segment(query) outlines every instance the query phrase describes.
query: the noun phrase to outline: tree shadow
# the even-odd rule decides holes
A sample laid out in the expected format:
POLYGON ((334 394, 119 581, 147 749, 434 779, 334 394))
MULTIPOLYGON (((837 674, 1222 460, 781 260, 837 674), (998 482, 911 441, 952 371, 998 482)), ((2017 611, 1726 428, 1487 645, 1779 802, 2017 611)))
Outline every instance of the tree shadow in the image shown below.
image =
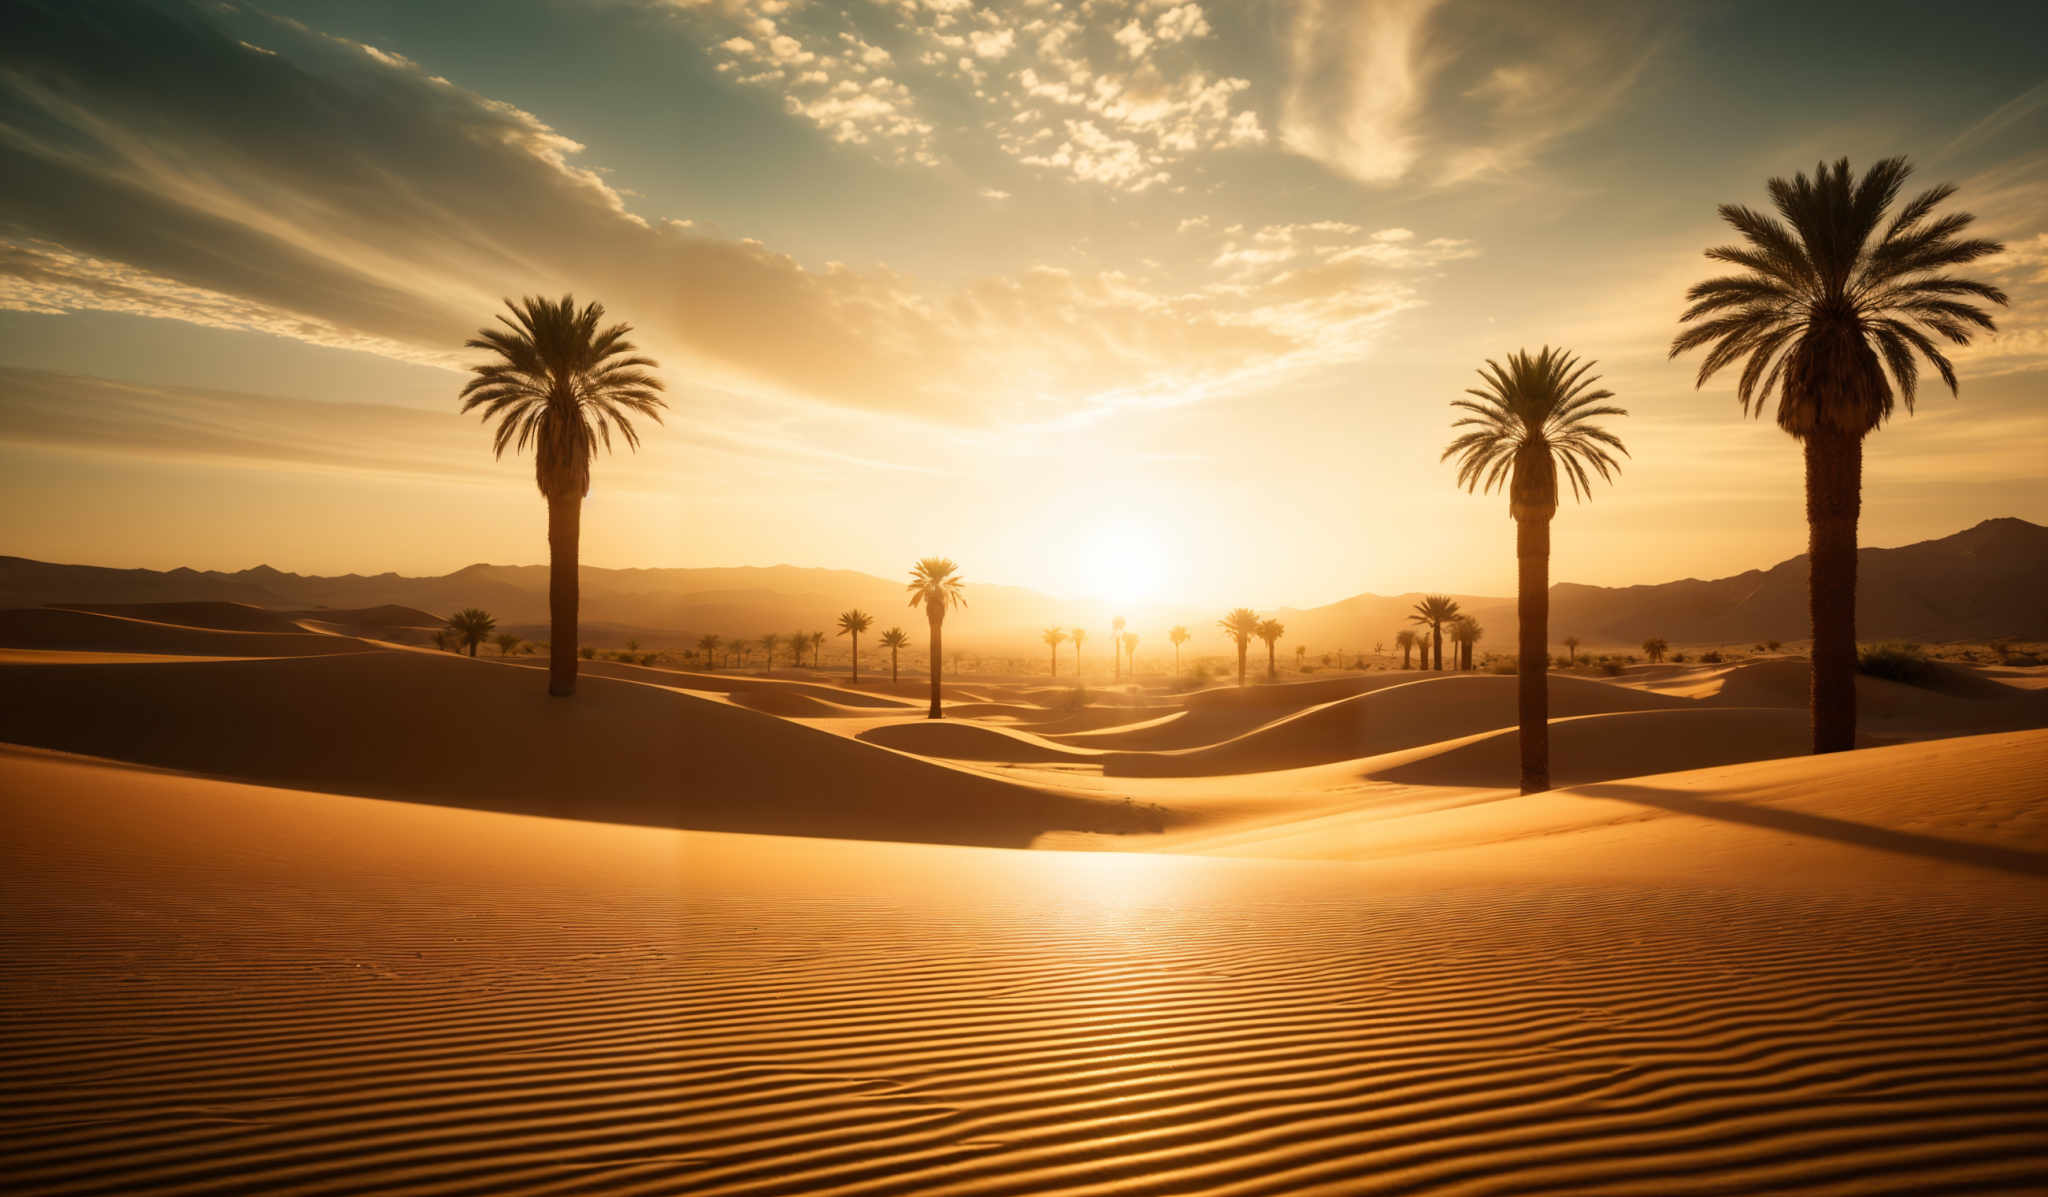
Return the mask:
POLYGON ((1703 796, 1632 783, 1606 783, 1575 787, 1577 793, 1656 807, 1668 811, 1835 841, 1844 844, 2031 877, 2048 877, 2048 854, 1994 845, 1979 844, 1874 826, 1834 817, 1703 796))

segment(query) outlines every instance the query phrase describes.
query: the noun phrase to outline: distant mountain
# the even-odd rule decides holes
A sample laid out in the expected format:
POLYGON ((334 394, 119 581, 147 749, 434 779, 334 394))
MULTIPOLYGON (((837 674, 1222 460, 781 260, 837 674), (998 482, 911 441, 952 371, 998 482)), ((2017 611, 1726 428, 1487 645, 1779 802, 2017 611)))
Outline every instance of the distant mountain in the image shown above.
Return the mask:
MULTIPOLYGON (((0 557, 0 608, 64 604, 234 602, 285 611, 401 606, 439 614, 474 605, 491 610, 503 627, 538 629, 547 623, 547 567, 476 564, 442 577, 296 575, 262 566, 234 573, 111 569, 0 557)), ((785 566, 732 568, 581 570, 584 634, 602 644, 635 637, 651 648, 678 645, 706 632, 729 636, 830 628, 836 613, 854 605, 870 611, 880 629, 900 623, 922 642, 922 613, 908 609, 903 584, 861 572, 785 566)), ((1947 537, 1892 549, 1863 548, 1859 558, 1859 635, 1866 640, 2048 639, 2048 528, 2007 517, 1947 537)), ((1633 644, 1655 634, 1678 644, 1801 640, 1807 636, 1805 556, 1731 577, 1616 588, 1561 583, 1551 588, 1552 637, 1574 634, 1591 646, 1633 644)), ((1064 600, 1023 588, 971 584, 968 611, 949 623, 949 642, 968 650, 1037 655, 1036 632, 1048 625, 1102 627, 1088 651, 1107 653, 1107 604, 1064 600)), ((1289 644, 1307 644, 1315 652, 1369 650, 1376 641, 1390 646, 1418 595, 1364 595, 1311 609, 1280 609, 1289 644)), ((1184 622, 1197 632, 1192 654, 1219 652, 1213 612, 1129 610, 1149 652, 1168 652, 1160 624, 1184 622)), ((1510 649, 1515 635, 1512 597, 1458 596, 1487 628, 1486 649, 1510 649)))

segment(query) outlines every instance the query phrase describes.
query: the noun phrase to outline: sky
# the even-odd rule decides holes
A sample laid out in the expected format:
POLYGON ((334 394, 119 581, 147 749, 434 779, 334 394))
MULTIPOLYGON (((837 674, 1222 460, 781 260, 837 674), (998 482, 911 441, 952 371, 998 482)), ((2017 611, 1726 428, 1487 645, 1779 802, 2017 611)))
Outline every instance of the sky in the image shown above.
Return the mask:
POLYGON ((1868 441, 1862 543, 1906 544, 2007 514, 2048 523, 2048 16, 2039 4, 1357 2, 802 0, 269 0, 26 0, 0 18, 0 554, 115 566, 440 574, 471 563, 545 561, 545 514, 527 460, 492 460, 487 431, 457 410, 468 338, 516 295, 598 299, 660 363, 670 410, 637 454, 600 459, 584 514, 583 560, 599 566, 817 565, 895 575, 926 554, 954 556, 968 579, 1113 600, 1307 606, 1362 592, 1513 593, 1515 536, 1503 496, 1461 493, 1441 456, 1457 399, 1487 358, 1552 343, 1586 356, 1629 414, 1612 425, 1631 451, 1616 484, 1558 512, 1552 578, 1617 586, 1766 567, 1805 548, 1800 449, 1768 420, 1744 420, 1727 376, 1695 388, 1696 359, 1666 358, 1686 286, 1715 273, 1700 251, 1732 239, 1715 206, 1764 203, 1768 177, 1904 153, 2008 250, 1975 268, 2012 295, 1998 333, 1957 354, 1962 396, 1935 389, 1868 441))

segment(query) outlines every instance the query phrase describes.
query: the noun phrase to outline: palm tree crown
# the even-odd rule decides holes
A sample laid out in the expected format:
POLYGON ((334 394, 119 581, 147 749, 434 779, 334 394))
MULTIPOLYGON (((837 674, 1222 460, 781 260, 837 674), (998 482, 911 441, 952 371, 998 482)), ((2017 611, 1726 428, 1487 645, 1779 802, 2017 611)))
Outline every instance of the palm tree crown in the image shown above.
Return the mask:
POLYGON ((1443 451, 1442 459, 1459 458, 1458 486, 1490 493, 1506 481, 1513 513, 1550 514, 1558 503, 1557 475, 1562 470, 1576 500, 1590 497, 1590 471, 1609 481, 1620 465, 1608 450, 1628 453, 1619 438, 1589 422, 1598 416, 1627 415, 1623 409, 1601 402, 1614 397, 1611 391, 1593 388, 1598 376, 1588 377, 1593 362, 1580 363, 1574 354, 1547 346, 1533 356, 1522 350, 1507 355, 1505 367, 1492 359, 1479 371, 1485 386, 1466 390, 1474 398, 1453 400, 1452 406, 1471 413, 1453 422, 1453 428, 1468 428, 1443 451))
POLYGON ((929 557, 919 560, 914 566, 906 588, 910 594, 910 607, 925 606, 928 615, 954 607, 966 607, 962 580, 958 577, 958 566, 948 558, 929 557))
POLYGON ((1942 272, 2002 251, 1997 241, 1959 236, 1974 219, 1967 213, 1933 214, 1955 189, 1945 183, 1918 194, 1885 220, 1912 170, 1905 158, 1882 159, 1856 180, 1845 158, 1788 181, 1774 177, 1767 185, 1777 217, 1740 205, 1721 205, 1718 213, 1746 243, 1709 249, 1705 255, 1742 271, 1693 285, 1670 356, 1710 345, 1695 380, 1700 386, 1723 368, 1746 358, 1736 392, 1746 414, 1760 415, 1775 391, 1779 396, 1777 423, 1801 439, 1823 425, 1859 436, 1879 426, 1892 412, 1896 395, 1910 413, 1916 400, 1919 356, 1933 366, 1953 395, 1958 389, 1956 374, 1934 338, 1965 346, 1975 331, 1995 331, 1995 323, 1977 302, 2006 305, 2009 297, 1996 287, 1942 272))
POLYGON ((838 634, 856 636, 869 630, 873 618, 867 613, 858 609, 852 609, 841 614, 837 619, 838 634))
POLYGON ((459 640, 461 644, 469 649, 470 655, 474 656, 478 645, 488 638, 495 629, 495 620, 487 611, 472 607, 458 611, 447 620, 447 627, 459 640))

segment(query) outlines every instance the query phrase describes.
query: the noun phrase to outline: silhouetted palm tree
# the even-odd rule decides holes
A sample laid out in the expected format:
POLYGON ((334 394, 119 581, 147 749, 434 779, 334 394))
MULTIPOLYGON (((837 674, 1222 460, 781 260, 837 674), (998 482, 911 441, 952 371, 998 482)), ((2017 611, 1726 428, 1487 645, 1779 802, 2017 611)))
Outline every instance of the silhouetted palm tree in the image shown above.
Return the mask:
POLYGON ((1115 616, 1112 621, 1112 642, 1114 661, 1114 680, 1120 681, 1122 658, 1120 654, 1120 647, 1122 640, 1122 634, 1126 626, 1126 619, 1121 616, 1115 616))
POLYGON ((457 612, 448 619, 447 626, 462 646, 466 647, 470 656, 476 657, 478 645, 487 639, 495 629, 495 622, 492 616, 484 610, 472 607, 457 612))
POLYGON ((1088 639, 1088 628, 1068 628, 1067 635, 1074 637, 1074 676, 1078 679, 1081 675, 1081 641, 1088 639))
POLYGON ((1069 634, 1062 628, 1048 628, 1042 634, 1042 639, 1051 648, 1051 676, 1057 678, 1057 671, 1058 647, 1067 641, 1069 634))
POLYGON ((792 668, 801 668, 804 649, 809 642, 810 632, 803 630, 799 630, 789 634, 787 638, 790 649, 790 662, 792 668))
POLYGON ((1576 665, 1576 650, 1581 642, 1577 636, 1568 636, 1563 640, 1568 649, 1568 665, 1576 665))
POLYGON ((1759 414, 1778 391, 1777 424, 1804 446, 1809 537, 1813 747, 1816 754, 1853 748, 1855 736, 1855 597, 1863 438, 1891 416, 1896 395, 1911 414, 1917 394, 1918 356, 1930 363, 1954 395, 1960 387, 1954 369, 1933 338, 1967 346, 1976 331, 1995 331, 1995 321, 1975 301, 2005 306, 2006 293, 1982 282, 1941 273, 2003 250, 1998 242, 1960 237, 1974 219, 1967 213, 1933 214, 1955 189, 1944 183, 1890 211, 1912 169, 1904 158, 1882 159, 1856 180, 1846 158, 1789 181, 1774 177, 1766 185, 1781 220, 1740 205, 1721 205, 1719 214, 1748 244, 1710 248, 1705 255, 1742 271, 1693 285, 1670 356, 1710 345, 1696 378, 1699 387, 1724 367, 1745 361, 1736 392, 1746 414, 1759 414))
POLYGON ((824 632, 813 630, 808 637, 808 641, 813 653, 813 668, 821 668, 821 649, 826 637, 824 632))
POLYGON ((1278 679, 1275 656, 1275 647, 1278 639, 1284 635, 1284 625, 1275 620, 1269 619, 1259 622, 1254 633, 1268 646, 1269 656, 1269 681, 1278 679))
POLYGON ((1416 630, 1404 628, 1397 633, 1396 642, 1402 653, 1402 669, 1407 670, 1411 668, 1411 653, 1417 641, 1418 636, 1416 630))
POLYGON ((927 616, 930 634, 930 701, 929 718, 941 718, 942 662, 941 650, 943 621, 948 608, 966 605, 957 565, 948 558, 929 557, 916 562, 906 588, 911 596, 909 606, 923 605, 927 616))
POLYGON ((772 632, 759 637, 759 644, 766 656, 766 668, 772 672, 774 652, 780 641, 780 637, 772 632))
POLYGON ((498 419, 493 451, 535 449, 537 485, 547 500, 550 553, 550 695, 573 695, 576 680, 581 505, 589 490, 590 464, 600 442, 609 450, 613 431, 636 450, 640 439, 628 413, 660 421, 662 383, 649 371, 657 363, 639 355, 625 338, 632 326, 622 323, 600 328, 605 309, 595 301, 579 309, 567 294, 558 302, 532 296, 518 304, 505 300, 513 317, 498 316, 503 328, 484 328, 464 346, 496 354, 497 360, 471 367, 474 376, 461 391, 463 412, 481 407, 484 421, 498 419))
POLYGON ((509 656, 521 646, 523 638, 511 633, 501 633, 495 637, 495 642, 500 651, 501 656, 509 656))
POLYGON ((704 669, 718 669, 718 647, 723 641, 707 632, 701 636, 697 637, 697 651, 704 654, 704 669))
POLYGON ((899 627, 893 627, 881 634, 879 643, 891 651, 891 675, 892 687, 896 685, 898 680, 898 653, 909 644, 907 634, 899 627))
POLYGON ((1475 618, 1468 614, 1461 614, 1450 625, 1452 638, 1456 646, 1457 669, 1468 671, 1473 668, 1474 648, 1485 632, 1483 628, 1475 618))
POLYGON ((838 618, 838 634, 850 636, 852 649, 852 664, 851 681, 857 684, 859 677, 858 639, 860 634, 868 630, 872 623, 872 617, 867 613, 856 608, 842 613, 838 618))
POLYGON ((1646 657, 1652 663, 1660 663, 1668 651, 1668 642, 1659 636, 1644 640, 1642 647, 1646 657))
POLYGON ((436 630, 432 638, 435 646, 438 650, 447 651, 460 643, 450 630, 445 626, 436 630))
POLYGON ((1180 670, 1180 648, 1190 637, 1190 633, 1184 625, 1176 625, 1169 630, 1169 638, 1175 649, 1175 677, 1178 678, 1180 670))
POLYGON ((1594 388, 1593 362, 1582 363, 1567 351, 1546 347, 1536 356, 1520 350, 1507 356, 1505 368, 1490 359, 1480 372, 1485 386, 1467 390, 1475 399, 1454 400, 1452 406, 1469 413, 1452 427, 1472 429, 1456 437, 1442 456, 1459 458, 1458 485, 1469 490, 1490 492, 1505 483, 1517 528, 1518 584, 1518 681, 1522 792, 1548 790, 1547 634, 1550 525, 1559 500, 1558 475, 1565 475, 1576 501, 1591 498, 1591 472, 1610 482, 1619 465, 1609 450, 1627 453, 1619 438, 1592 423, 1596 417, 1626 415, 1623 409, 1603 403, 1613 392, 1594 388))
POLYGON ((1429 595, 1415 605, 1410 616, 1410 622, 1428 627, 1430 631, 1429 638, 1423 642, 1423 669, 1430 669, 1430 654, 1433 646, 1435 660, 1434 669, 1442 671, 1442 626, 1459 614, 1459 604, 1454 600, 1444 595, 1429 595))
POLYGON ((1140 640, 1139 634, 1132 632, 1126 632, 1120 637, 1124 652, 1124 656, 1134 680, 1136 675, 1135 662, 1135 652, 1140 640))
POLYGON ((1252 637, 1259 634, 1259 613, 1248 607, 1238 607, 1216 622, 1216 626, 1223 629, 1237 645, 1237 685, 1244 686, 1244 652, 1251 647, 1252 637))

